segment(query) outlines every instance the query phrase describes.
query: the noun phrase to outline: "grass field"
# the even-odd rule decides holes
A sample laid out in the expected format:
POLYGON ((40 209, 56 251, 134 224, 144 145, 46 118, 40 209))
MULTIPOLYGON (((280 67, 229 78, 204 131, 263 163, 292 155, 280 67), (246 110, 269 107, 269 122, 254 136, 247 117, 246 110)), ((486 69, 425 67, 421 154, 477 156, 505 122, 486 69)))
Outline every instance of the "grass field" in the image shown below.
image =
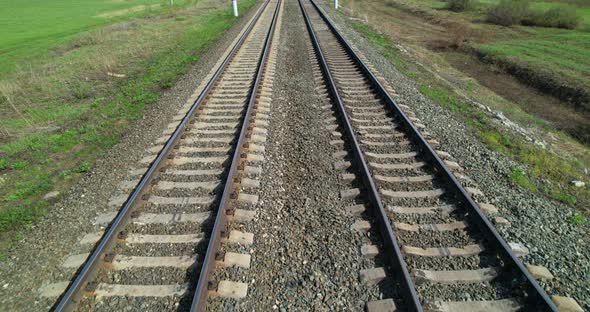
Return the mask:
MULTIPOLYGON (((590 2, 581 0, 530 1, 530 11, 542 12, 554 7, 566 5, 574 6, 580 22, 578 26, 572 30, 543 27, 516 26, 504 27, 485 23, 486 13, 493 5, 497 4, 500 0, 474 0, 471 8, 463 12, 451 12, 445 9, 446 1, 432 0, 421 1, 415 0, 390 0, 407 5, 425 9, 428 13, 446 22, 455 20, 464 22, 471 29, 472 41, 467 44, 490 61, 503 65, 510 66, 538 73, 539 77, 523 78, 530 79, 531 84, 535 84, 535 80, 553 79, 556 85, 572 86, 580 90, 588 96, 590 95, 590 2)), ((586 99, 582 103, 568 94, 561 95, 559 91, 545 90, 560 96, 565 100, 570 100, 579 106, 590 108, 586 99)))
POLYGON ((537 27, 532 28, 519 26, 522 32, 517 38, 503 38, 490 43, 473 45, 482 53, 511 62, 522 64, 520 66, 531 68, 536 71, 543 72, 583 87, 590 90, 590 32, 583 31, 541 28, 537 27))
MULTIPOLYGON (((219 39, 235 21, 228 4, 217 0, 202 0, 193 4, 176 0, 177 7, 163 7, 144 16, 137 11, 130 16, 120 15, 109 23, 85 22, 81 19, 67 27, 52 27, 59 14, 38 11, 53 17, 45 19, 45 24, 36 24, 35 29, 48 28, 46 36, 55 36, 57 43, 30 35, 31 41, 10 39, 14 48, 32 52, 21 56, 13 70, 2 73, 0 85, 0 257, 18 235, 19 231, 38 218, 51 206, 42 196, 50 191, 63 191, 92 169, 95 159, 102 156, 107 149, 118 143, 127 126, 142 116, 145 107, 157 101, 163 91, 167 89, 195 63, 209 46, 219 39), (18 68, 27 63, 26 58, 36 54, 46 56, 24 68, 18 68)), ((91 0, 93 11, 85 16, 111 12, 157 1, 132 1, 118 2, 110 0, 99 1, 91 0)), ((240 9, 243 13, 255 4, 256 0, 246 0, 240 2, 240 9)), ((71 1, 45 1, 45 10, 51 9, 47 2, 56 4, 75 3, 71 1)), ((71 15, 81 14, 77 8, 70 11, 71 15)))
MULTIPOLYGON (((64 44, 82 32, 104 25, 138 16, 157 12, 167 5, 165 0, 87 0, 83 1, 65 0, 30 0, 18 1, 0 0, 0 6, 2 10, 0 14, 0 75, 7 73, 18 67, 25 67, 32 63, 37 64, 50 53, 51 49, 64 44)), ((176 0, 176 6, 189 4, 191 0, 176 0)))

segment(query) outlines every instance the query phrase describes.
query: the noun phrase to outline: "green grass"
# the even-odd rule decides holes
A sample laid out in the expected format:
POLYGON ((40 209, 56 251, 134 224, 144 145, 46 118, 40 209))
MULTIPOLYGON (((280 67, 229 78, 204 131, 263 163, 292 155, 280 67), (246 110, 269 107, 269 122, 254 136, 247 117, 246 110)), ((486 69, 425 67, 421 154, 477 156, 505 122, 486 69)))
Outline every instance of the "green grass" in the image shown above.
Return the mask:
POLYGON ((511 178, 512 182, 519 186, 532 192, 536 192, 537 190, 536 186, 532 183, 522 169, 518 168, 513 168, 512 171, 510 178, 511 178))
POLYGON ((583 214, 578 212, 579 213, 575 213, 568 221, 570 221, 568 222, 574 225, 581 225, 585 223, 586 221, 586 219, 583 214))
MULTIPOLYGON (((197 62, 204 51, 222 36, 235 20, 228 6, 203 1, 202 5, 188 6, 165 12, 158 18, 137 18, 133 20, 134 26, 114 31, 110 28, 101 27, 91 32, 86 32, 72 38, 73 42, 78 42, 86 37, 93 37, 98 40, 85 45, 81 45, 46 60, 52 67, 50 76, 44 63, 28 72, 18 72, 8 75, 18 88, 10 97, 19 108, 20 113, 6 109, 10 113, 0 116, 0 131, 8 135, 8 140, 0 141, 0 255, 9 247, 18 231, 39 218, 50 208, 49 203, 42 199, 43 195, 52 190, 63 191, 80 177, 90 171, 95 160, 103 155, 107 149, 117 144, 129 125, 142 117, 145 107, 155 103, 163 92, 172 86, 191 66, 197 62), (105 74, 105 62, 109 65, 108 70, 126 74, 125 78, 114 79, 105 74), (54 130, 38 130, 49 128, 54 130)), ((240 1, 240 10, 244 12, 254 5, 255 0, 240 1)))
MULTIPOLYGON (((458 100, 443 89, 435 88, 425 85, 420 85, 420 92, 441 105, 447 108, 451 111, 457 113, 464 113, 468 111, 469 107, 465 103, 458 100)), ((414 74, 414 78, 418 78, 418 76, 414 74)))
POLYGON ((590 2, 581 0, 530 1, 530 13, 526 18, 541 22, 546 21, 545 17, 533 18, 531 17, 559 6, 574 7, 580 22, 574 30, 529 26, 520 26, 502 27, 485 22, 488 10, 498 4, 501 0, 474 0, 473 8, 464 12, 451 12, 445 9, 446 2, 434 0, 388 0, 404 8, 410 8, 409 12, 418 11, 430 21, 436 21, 435 24, 443 24, 461 23, 472 30, 466 45, 481 56, 488 62, 499 65, 518 77, 522 81, 543 90, 577 106, 589 108, 587 100, 590 96, 590 2))
POLYGON ((463 119, 471 130, 487 147, 504 155, 528 167, 528 174, 519 169, 514 169, 508 178, 512 182, 532 192, 541 192, 549 197, 569 205, 585 210, 590 202, 590 189, 578 189, 569 185, 570 181, 584 179, 582 174, 584 163, 574 159, 564 159, 551 152, 524 141, 521 137, 509 133, 497 127, 490 116, 465 103, 464 99, 447 86, 442 84, 428 71, 398 50, 391 40, 385 36, 378 33, 368 25, 350 19, 351 26, 365 37, 374 45, 379 48, 379 52, 383 55, 403 73, 407 75, 411 73, 418 84, 420 92, 435 102, 444 107, 463 119))
MULTIPOLYGON (((0 14, 0 28, 2 32, 0 39, 0 75, 11 71, 18 67, 27 67, 29 63, 38 63, 37 59, 47 57, 52 49, 70 41, 81 32, 136 16, 158 11, 166 5, 167 1, 161 0, 128 0, 124 1, 102 0, 87 0, 83 1, 67 0, 32 0, 20 1, 0 0, 0 6, 2 10, 0 14), (108 14, 119 11, 121 15, 113 16, 101 16, 101 14, 108 14), (127 12, 122 10, 137 9, 127 12), (139 10, 140 6, 145 6, 139 10)), ((186 0, 177 0, 174 5, 184 5, 194 1, 186 0)))
POLYGON ((499 40, 484 44, 474 44, 478 51, 487 56, 512 63, 518 64, 526 68, 530 68, 538 72, 545 73, 590 89, 590 32, 586 32, 571 30, 540 28, 534 28, 519 26, 525 34, 516 40, 512 39, 499 40))
MULTIPOLYGON (((580 7, 576 7, 576 11, 580 19, 580 24, 578 28, 582 30, 590 31, 590 3, 587 3, 586 6, 580 7)), ((532 2, 531 5, 531 10, 538 11, 546 11, 552 8, 563 5, 563 3, 549 2, 532 2)))

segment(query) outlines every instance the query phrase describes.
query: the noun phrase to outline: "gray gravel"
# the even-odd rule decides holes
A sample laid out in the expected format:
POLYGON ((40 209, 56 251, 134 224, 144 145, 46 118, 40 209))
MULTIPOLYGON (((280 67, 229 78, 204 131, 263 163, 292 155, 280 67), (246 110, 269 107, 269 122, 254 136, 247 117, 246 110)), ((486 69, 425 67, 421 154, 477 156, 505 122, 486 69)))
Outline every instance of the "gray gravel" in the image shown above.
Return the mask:
MULTIPOLYGON (((321 127, 323 118, 319 100, 313 96, 313 79, 310 71, 301 70, 309 67, 302 35, 305 31, 296 1, 289 1, 287 7, 276 86, 282 86, 275 95, 268 146, 268 160, 265 164, 261 200, 257 208, 260 221, 248 230, 255 233, 252 268, 246 272, 226 272, 231 276, 239 275, 250 283, 249 296, 239 306, 233 301, 223 301, 225 309, 268 310, 274 306, 299 310, 315 308, 319 310, 340 309, 361 309, 367 299, 376 299, 380 291, 376 289, 366 289, 358 283, 358 270, 374 264, 361 261, 357 250, 364 238, 348 230, 352 219, 342 213, 343 202, 338 199, 338 192, 343 186, 332 166, 329 132, 321 127)), ((501 209, 500 214, 512 222, 512 226, 499 229, 506 240, 524 243, 532 252, 522 260, 527 263, 547 266, 556 277, 553 281, 541 283, 549 293, 573 297, 590 311, 590 246, 587 238, 590 231, 589 225, 573 225, 567 222, 574 210, 535 194, 513 188, 507 178, 514 163, 489 150, 467 131, 463 122, 419 94, 415 84, 400 73, 360 36, 348 27, 345 18, 327 10, 344 33, 394 87, 399 95, 398 101, 411 107, 441 144, 442 149, 452 154, 491 202, 501 209)), ((93 171, 68 192, 50 209, 45 219, 23 233, 25 239, 10 253, 7 261, 0 263, 0 311, 44 311, 51 302, 37 300, 35 292, 40 285, 68 279, 72 272, 59 269, 59 264, 66 255, 83 251, 75 243, 81 235, 94 230, 90 219, 107 209, 107 202, 125 176, 129 167, 143 156, 143 152, 163 130, 173 115, 195 88, 197 83, 209 70, 239 30, 238 24, 189 73, 156 104, 148 108, 143 119, 130 128, 125 138, 94 165, 93 171)), ((173 299, 165 302, 156 302, 146 309, 153 310, 174 303, 173 299)), ((133 299, 121 298, 120 306, 133 299)))
POLYGON ((179 80, 175 86, 164 93, 158 103, 146 108, 143 118, 129 128, 119 144, 107 151, 92 167, 92 171, 68 191, 63 194, 60 200, 53 205, 42 220, 21 233, 24 238, 8 255, 8 260, 0 263, 0 311, 46 311, 53 304, 52 300, 39 299, 36 292, 40 287, 54 282, 68 280, 75 270, 65 270, 58 267, 64 258, 71 254, 88 252, 90 247, 77 246, 78 239, 87 233, 97 231, 91 222, 97 215, 112 210, 107 204, 111 196, 120 191, 117 185, 125 180, 128 172, 144 156, 144 150, 152 145, 155 139, 159 137, 178 110, 192 94, 200 82, 205 77, 257 8, 253 8, 250 12, 244 14, 219 42, 215 44, 185 76, 179 80))
POLYGON ((351 43, 367 57, 369 61, 394 88, 399 95, 396 99, 398 103, 410 106, 426 126, 428 131, 441 143, 441 149, 450 153, 465 170, 465 174, 474 181, 466 186, 477 186, 484 191, 489 201, 500 209, 500 215, 512 222, 512 226, 500 228, 500 232, 507 241, 524 243, 532 252, 521 260, 526 263, 545 266, 557 277, 549 282, 540 281, 542 285, 550 295, 573 296, 585 309, 590 310, 590 246, 588 238, 590 227, 586 225, 573 225, 567 221, 575 211, 568 207, 539 195, 512 186, 508 178, 512 168, 517 164, 488 149, 475 137, 469 133, 464 122, 445 109, 432 102, 420 94, 416 84, 398 71, 373 47, 364 38, 349 27, 346 18, 336 13, 324 3, 321 5, 351 43))
MULTIPOLYGON (((465 231, 421 231, 417 232, 398 230, 397 237, 401 246, 432 248, 445 247, 457 247, 461 248, 467 245, 483 243, 477 232, 477 228, 469 228, 465 231)), ((441 270, 461 270, 487 268, 495 264, 477 255, 469 257, 416 257, 406 256, 408 267, 411 271, 418 269, 441 270)), ((425 207, 456 203, 455 199, 449 196, 426 198, 390 198, 382 195, 383 204, 394 206, 425 207)), ((417 288, 418 294, 423 301, 441 301, 456 300, 457 291, 455 287, 426 283, 417 288)), ((462 291, 488 298, 496 298, 495 293, 507 293, 508 285, 498 282, 485 287, 478 284, 468 284, 461 287, 462 291), (503 289, 495 289, 499 286, 503 289)), ((413 183, 398 184, 391 188, 378 181, 376 183, 382 192, 386 189, 392 191, 405 190, 414 191, 435 189, 439 187, 446 188, 440 182, 436 180, 419 184, 413 183)), ((408 149, 415 151, 419 150, 414 144, 400 145, 396 144, 378 147, 363 144, 361 140, 362 149, 367 152, 389 153, 395 154, 408 149)), ((345 54, 337 51, 331 47, 337 45, 336 37, 330 33, 323 32, 318 35, 318 39, 329 59, 338 55, 345 54)), ((305 5, 316 30, 325 24, 315 9, 310 5, 305 5)), ((372 171, 382 172, 385 176, 412 175, 412 170, 383 170, 377 169, 372 171)), ((362 103, 367 97, 344 93, 343 97, 344 103, 362 103)), ((376 121, 372 123, 352 121, 352 125, 357 132, 361 132, 359 125, 382 125, 384 121, 376 121)), ((371 113, 380 113, 385 114, 389 111, 382 103, 372 106, 375 110, 370 110, 371 113)), ((330 69, 335 73, 344 74, 348 66, 336 65, 330 69)), ((374 163, 382 163, 399 164, 398 160, 377 159, 374 163)), ((380 139, 371 138, 369 141, 391 142, 393 137, 387 136, 380 139)), ((372 130, 371 133, 387 134, 392 135, 392 130, 372 130)), ((350 114, 359 116, 358 110, 349 109, 356 104, 347 104, 350 114)), ((363 79, 361 74, 348 74, 347 79, 363 79)), ((397 214, 390 214, 391 222, 398 222, 397 214)), ((337 81, 339 90, 346 90, 347 86, 337 81)), ((370 165, 373 159, 368 157, 370 165)), ((428 170, 428 165, 421 170, 428 170)), ((407 161, 414 161, 410 157, 407 161)), ((365 87, 370 87, 367 83, 365 87)))
POLYGON ((351 187, 338 179, 340 171, 333 169, 332 153, 339 150, 328 142, 333 139, 322 121, 330 115, 324 115, 320 106, 324 104, 314 93, 315 86, 307 54, 304 23, 296 1, 290 1, 286 3, 279 55, 279 59, 275 84, 269 133, 259 195, 261 200, 257 206, 257 221, 245 226, 245 230, 254 233, 254 244, 249 251, 252 255, 252 266, 249 270, 235 269, 218 271, 217 278, 249 283, 248 296, 240 301, 214 299, 209 310, 223 310, 268 311, 274 309, 282 311, 335 310, 362 310, 367 300, 377 299, 385 291, 376 286, 368 287, 360 284, 358 276, 360 270, 377 266, 373 262, 360 256, 359 248, 366 239, 365 235, 353 232, 349 228, 356 218, 344 214, 343 208, 353 202, 339 199, 339 190, 351 187))

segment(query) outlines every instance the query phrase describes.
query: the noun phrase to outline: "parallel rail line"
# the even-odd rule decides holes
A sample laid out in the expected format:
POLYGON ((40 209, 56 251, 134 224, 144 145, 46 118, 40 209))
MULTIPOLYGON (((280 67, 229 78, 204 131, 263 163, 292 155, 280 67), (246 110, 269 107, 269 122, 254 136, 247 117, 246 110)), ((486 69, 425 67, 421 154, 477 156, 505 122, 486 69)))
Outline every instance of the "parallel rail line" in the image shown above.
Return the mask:
MULTIPOLYGON (((256 118, 256 100, 267 59, 281 2, 267 0, 262 5, 229 53, 145 172, 73 280, 53 307, 54 311, 74 311, 84 299, 93 296, 105 297, 123 295, 134 297, 141 296, 144 291, 146 296, 157 297, 163 294, 182 296, 190 301, 183 303, 193 311, 204 311, 209 292, 217 289, 217 283, 211 280, 215 265, 219 258, 218 252, 222 239, 227 237, 227 219, 237 212, 229 204, 237 195, 236 185, 244 169, 242 158, 255 146, 247 142, 254 132, 252 125, 256 118), (109 284, 110 272, 130 268, 148 270, 162 267, 184 270, 189 285, 141 285, 109 284), (189 248, 179 248, 184 252, 189 251, 189 255, 154 257, 151 253, 146 256, 124 255, 120 251, 139 252, 126 246, 142 244, 149 245, 162 243, 172 245, 189 243, 189 248), (207 245, 206 252, 199 252, 199 243, 207 245), (192 289, 196 289, 191 299, 186 296, 192 289), (197 249, 196 257, 191 253, 197 249), (190 284, 195 279, 196 286, 190 284)), ((161 280, 174 280, 175 274, 171 276, 162 276, 161 280)), ((126 277, 133 281, 137 278, 132 274, 126 277)), ((145 280, 155 280, 154 276, 148 276, 145 280)), ((126 274, 121 273, 124 283, 126 274)))
POLYGON ((372 213, 377 222, 392 269, 391 273, 399 280, 402 296, 401 305, 408 310, 419 311, 432 308, 446 311, 462 309, 484 308, 491 311, 518 310, 524 307, 538 311, 558 311, 555 305, 526 269, 455 176, 431 144, 421 133, 411 119, 394 100, 367 66, 313 0, 298 0, 330 96, 353 156, 353 160, 360 169, 364 186, 371 203, 372 213), (464 284, 490 283, 496 281, 512 286, 510 292, 498 294, 496 298, 479 301, 445 300, 434 303, 417 288, 418 284, 430 283, 454 286, 464 284), (484 262, 465 270, 453 270, 454 265, 445 264, 450 270, 442 271, 421 269, 420 260, 427 264, 433 257, 448 258, 480 256, 496 265, 487 267, 484 262), (442 246, 423 248, 412 246, 419 243, 424 232, 441 233, 442 246), (443 246, 450 240, 458 238, 454 230, 465 231, 465 241, 477 244, 462 246, 443 246), (444 220, 443 223, 423 224, 421 220, 444 220), (394 222, 397 217, 409 222, 394 222), (411 261, 413 268, 409 269, 407 261, 411 261), (474 232, 478 235, 468 235, 474 232))
MULTIPOLYGON (((436 149, 438 142, 428 139, 419 129, 424 128, 407 108, 397 104, 385 87, 313 0, 298 0, 315 57, 314 70, 321 78, 329 109, 332 134, 342 138, 335 143, 345 145, 334 157, 343 159, 334 169, 349 170, 344 176, 360 189, 342 190, 341 197, 355 202, 356 206, 346 208, 348 212, 372 220, 355 222, 350 228, 361 232, 372 231, 371 224, 376 225, 380 237, 361 247, 362 255, 386 261, 389 267, 361 270, 360 279, 375 284, 388 277, 387 296, 401 296, 367 302, 367 310, 450 311, 464 310, 515 311, 523 309, 539 311, 558 311, 555 305, 492 225, 473 198, 479 196, 473 189, 465 188, 449 167, 457 165, 446 160, 451 156, 436 149), (468 294, 479 287, 491 289, 464 299, 461 295, 468 294)), ((178 125, 169 127, 164 144, 65 291, 53 307, 54 311, 88 310, 96 308, 93 297, 125 297, 140 301, 138 306, 149 306, 148 298, 173 297, 174 299, 152 309, 205 311, 214 296, 238 299, 247 295, 247 283, 215 280, 219 265, 250 267, 250 255, 227 252, 225 242, 241 244, 251 240, 250 234, 230 230, 232 222, 246 222, 254 218, 255 212, 237 208, 240 198, 255 196, 242 193, 247 177, 262 169, 246 165, 252 157, 258 161, 264 158, 253 153, 265 150, 252 138, 266 131, 259 121, 263 113, 257 115, 259 100, 264 89, 266 68, 283 0, 266 0, 261 6, 186 114, 177 116, 178 125)), ((106 310, 118 309, 116 304, 106 310)))

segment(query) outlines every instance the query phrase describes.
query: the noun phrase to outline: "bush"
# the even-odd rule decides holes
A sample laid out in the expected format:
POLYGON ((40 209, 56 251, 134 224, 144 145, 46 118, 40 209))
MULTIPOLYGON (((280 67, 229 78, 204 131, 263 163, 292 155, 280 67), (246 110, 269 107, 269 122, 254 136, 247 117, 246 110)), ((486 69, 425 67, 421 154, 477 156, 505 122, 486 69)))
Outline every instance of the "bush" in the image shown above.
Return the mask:
POLYGON ((472 4, 472 0, 447 0, 447 8, 450 10, 457 12, 465 11, 466 9, 470 8, 472 4))
POLYGON ((523 21, 523 19, 529 15, 529 0, 501 0, 498 4, 490 9, 487 14, 487 18, 489 22, 500 25, 507 26, 519 24, 523 21))
POLYGON ((531 14, 528 18, 523 21, 523 24, 530 25, 549 27, 555 27, 560 28, 573 29, 577 27, 580 21, 580 19, 576 12, 576 10, 574 7, 565 5, 560 5, 552 8, 544 12, 536 12, 531 14))
POLYGON ((90 165, 87 163, 81 163, 78 168, 78 172, 81 173, 86 173, 90 171, 90 165))
POLYGON ((10 167, 9 166, 9 165, 7 160, 5 159, 0 158, 0 171, 4 170, 10 167))

